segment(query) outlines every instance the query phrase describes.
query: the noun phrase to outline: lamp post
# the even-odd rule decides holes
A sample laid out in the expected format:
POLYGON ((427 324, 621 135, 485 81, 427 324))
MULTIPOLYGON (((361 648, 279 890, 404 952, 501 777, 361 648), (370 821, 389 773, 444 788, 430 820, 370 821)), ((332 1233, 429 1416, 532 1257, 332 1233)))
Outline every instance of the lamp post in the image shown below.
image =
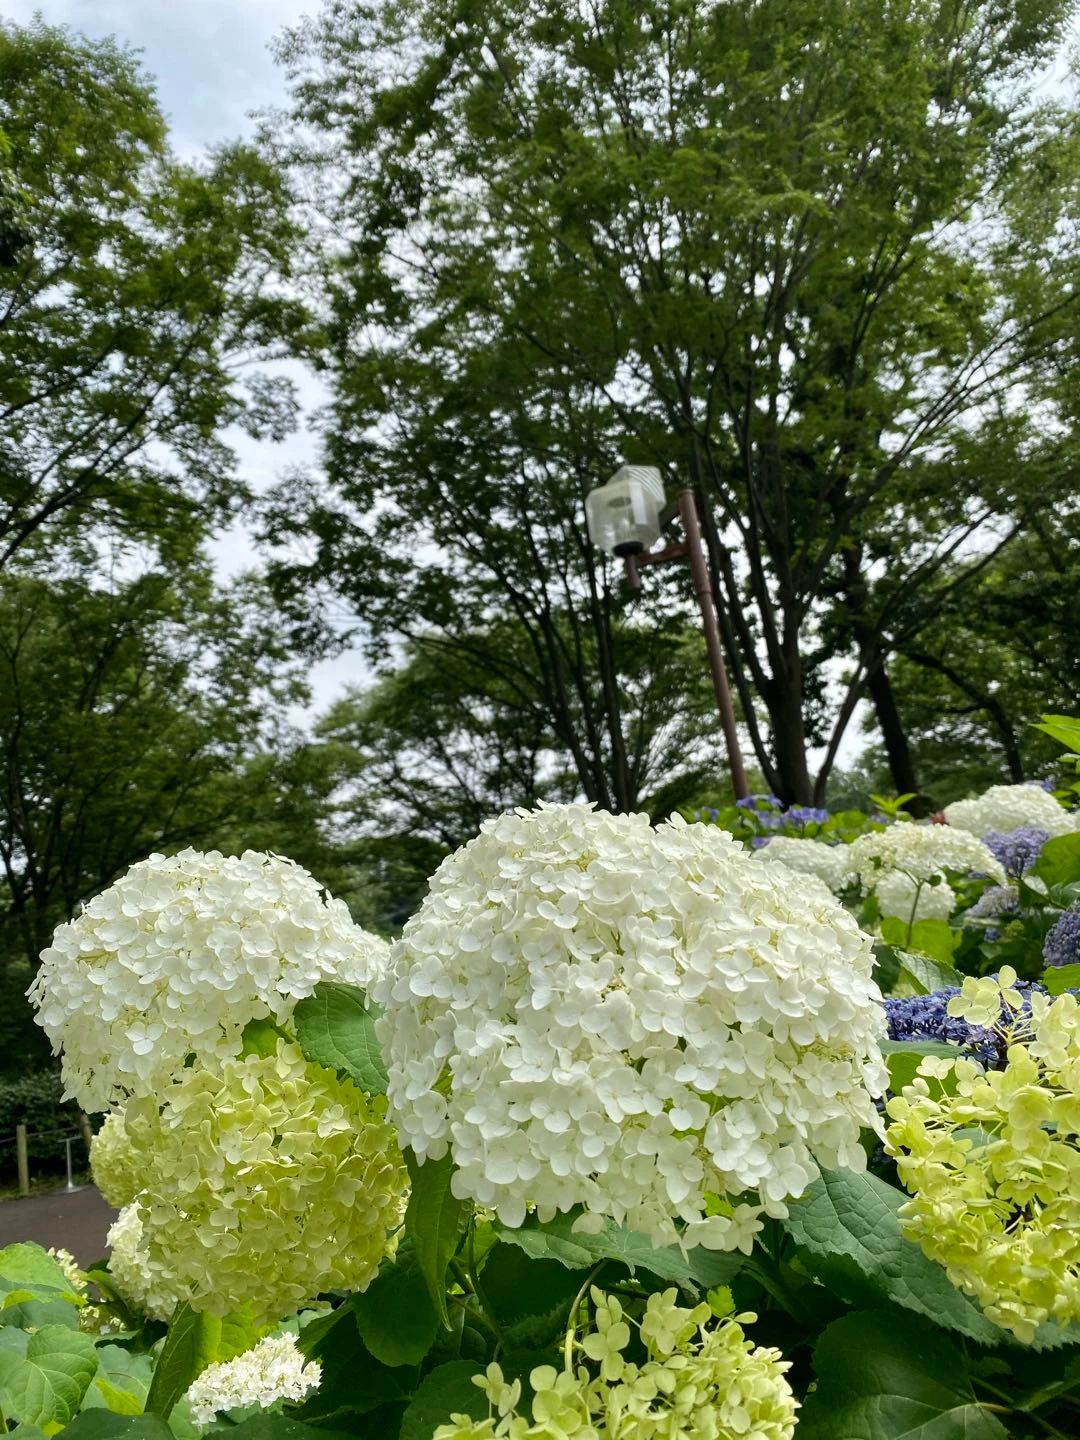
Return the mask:
POLYGON ((724 661, 710 575, 704 551, 697 493, 691 488, 682 489, 675 506, 665 506, 660 469, 643 466, 623 466, 603 485, 591 491, 586 500, 586 514, 589 533, 600 549, 623 560, 627 581, 633 589, 640 589, 640 568, 686 558, 703 625, 712 680, 725 739, 735 797, 744 798, 749 791, 738 738, 734 709, 724 661), (650 549, 661 536, 663 524, 677 514, 681 521, 685 540, 656 552, 650 549))

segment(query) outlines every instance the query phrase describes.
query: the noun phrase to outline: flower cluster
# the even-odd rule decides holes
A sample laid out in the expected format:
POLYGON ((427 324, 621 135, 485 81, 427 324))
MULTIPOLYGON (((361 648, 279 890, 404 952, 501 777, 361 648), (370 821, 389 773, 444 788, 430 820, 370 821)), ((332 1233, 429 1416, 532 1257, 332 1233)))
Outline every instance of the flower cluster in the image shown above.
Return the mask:
POLYGON ((240 1052, 242 1028, 252 1019, 288 1020, 298 999, 310 995, 319 979, 332 978, 364 986, 386 965, 386 945, 354 925, 342 901, 330 899, 302 867, 274 855, 249 851, 238 857, 186 850, 169 858, 153 854, 88 903, 79 917, 57 929, 29 993, 55 1051, 61 1051, 65 1090, 86 1110, 103 1110, 133 1094, 150 1095, 194 1056, 203 1062, 231 1058, 240 1052))
POLYGON ((900 1211, 905 1232, 932 1258, 944 1266, 954 1284, 977 1299, 990 1319, 1027 1343, 1048 1319, 1066 1325, 1080 1319, 1080 1083, 1080 1007, 1072 993, 1054 999, 1035 992, 1026 999, 1015 986, 1016 974, 1004 967, 998 979, 965 980, 961 993, 947 1002, 948 1014, 975 1027, 993 1027, 1001 1033, 1006 1059, 1001 1070, 986 1070, 971 1060, 926 1059, 914 1083, 888 1102, 887 1150, 897 1158, 898 1173, 911 1198, 900 1211), (951 1074, 953 1093, 941 1082, 951 1074), (1002 1009, 1011 1019, 1001 1024, 1002 1009))
POLYGON ((873 890, 881 915, 898 917, 909 924, 925 919, 948 920, 957 906, 957 893, 939 876, 936 884, 917 880, 902 871, 888 871, 882 873, 873 890))
POLYGON ((182 1289, 173 1279, 158 1268, 151 1270, 143 1234, 143 1227, 138 1204, 132 1203, 123 1208, 107 1234, 106 1243, 109 1250, 109 1272, 118 1292, 127 1303, 153 1320, 169 1321, 178 1303, 184 1298, 182 1289))
POLYGON ((830 845, 817 840, 783 836, 769 837, 764 847, 755 849, 755 854, 772 862, 780 861, 790 869, 815 876, 834 892, 842 888, 845 877, 845 862, 844 847, 830 845))
POLYGON ((665 1245, 679 1238, 717 1248, 749 1247, 761 1210, 782 1216, 784 1199, 801 1193, 823 1165, 864 1165, 859 1128, 877 1123, 873 1101, 887 1081, 877 1042, 884 1022, 872 971, 871 941, 823 887, 760 863, 720 829, 674 820, 654 829, 645 815, 609 815, 579 804, 505 814, 443 863, 372 994, 385 1009, 376 1029, 388 1062, 390 1115, 419 1160, 453 1154, 455 1194, 496 1210, 503 1223, 517 1227, 532 1206, 543 1219, 582 1205, 581 1227, 596 1228, 607 1215, 665 1245), (757 1202, 705 1218, 706 1196, 756 1193, 757 1202))
POLYGON ((988 887, 965 912, 964 919, 985 919, 1001 917, 1009 917, 1019 914, 1019 894, 1016 886, 1007 884, 988 887))
POLYGON ((979 797, 955 802, 945 807, 944 816, 949 826, 982 838, 992 832, 1010 832, 1025 826, 1033 826, 1046 831, 1052 837, 1076 830, 1076 815, 1065 810, 1054 796, 1037 784, 993 785, 979 797))
POLYGON ((576 1346, 599 1371, 594 1377, 587 1366, 559 1371, 551 1366, 536 1367, 530 1375, 532 1420, 520 1413, 522 1382, 507 1383, 497 1363, 473 1380, 489 1399, 494 1414, 479 1423, 462 1414, 436 1429, 433 1440, 546 1440, 555 1436, 576 1440, 599 1440, 619 1436, 751 1437, 755 1440, 790 1440, 795 1433, 797 1404, 784 1373, 790 1368, 777 1349, 753 1346, 740 1326, 755 1319, 747 1314, 709 1326, 710 1307, 679 1308, 674 1289, 650 1296, 639 1329, 647 1359, 639 1364, 625 1358, 631 1337, 630 1323, 618 1299, 594 1289, 595 1329, 576 1346))
POLYGON ((109 1112, 101 1128, 93 1137, 89 1154, 92 1177, 95 1185, 108 1204, 119 1209, 129 1204, 135 1197, 141 1187, 129 1138, 126 1131, 122 1112, 109 1112))
POLYGON ((267 1408, 279 1400, 300 1400, 319 1386, 323 1374, 319 1361, 305 1361, 292 1334, 265 1337, 253 1348, 230 1360, 211 1364, 203 1370, 186 1393, 192 1421, 199 1430, 210 1426, 219 1413, 249 1407, 267 1408))
MULTIPOLYGON (((1006 1058, 1002 1027, 1012 1018, 1012 1011, 1000 1006, 996 1020, 990 1025, 976 1025, 949 1010, 950 1003, 962 994, 958 987, 946 987, 928 994, 906 997, 888 997, 884 1002, 889 1039, 895 1041, 927 1040, 954 1044, 966 1050, 988 1068, 1002 1068, 1006 1058)), ((1013 988, 1020 996, 1024 1012, 1030 1011, 1030 998, 1033 993, 1044 994, 1042 986, 1017 981, 1013 988)))
POLYGON ((1023 825, 1011 831, 991 831, 982 837, 983 842, 999 862, 1010 877, 1017 878, 1033 867, 1050 835, 1048 831, 1037 826, 1023 825))
POLYGON ((952 830, 946 826, 898 823, 885 830, 861 835, 847 849, 846 857, 849 873, 858 879, 864 891, 875 890, 884 874, 895 871, 901 872, 912 880, 925 883, 944 879, 946 872, 974 873, 988 876, 1003 884, 1006 877, 1000 864, 981 841, 961 830, 952 830))
POLYGON ((222 1314, 247 1306, 259 1320, 275 1321, 328 1289, 363 1290, 388 1250, 388 1236, 402 1220, 407 1176, 380 1098, 371 1099, 330 1070, 306 1061, 298 1047, 282 1041, 270 1057, 252 1055, 214 1067, 186 1069, 157 1096, 132 1100, 124 1117, 144 1186, 137 1201, 148 1281, 181 1286, 193 1309, 222 1314))
POLYGON ((1045 938, 1043 952, 1045 963, 1049 966, 1064 966, 1080 962, 1080 904, 1072 906, 1064 912, 1051 928, 1045 938))

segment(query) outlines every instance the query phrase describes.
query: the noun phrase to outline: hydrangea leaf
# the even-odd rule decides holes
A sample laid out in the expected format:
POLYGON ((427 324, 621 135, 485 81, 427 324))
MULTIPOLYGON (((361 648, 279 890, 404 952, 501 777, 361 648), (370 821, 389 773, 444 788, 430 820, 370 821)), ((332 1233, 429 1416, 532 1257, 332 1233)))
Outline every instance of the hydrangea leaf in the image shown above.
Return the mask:
MULTIPOLYGON (((896 952, 902 976, 906 976, 917 993, 928 994, 945 988, 961 986, 964 977, 951 965, 935 958, 929 953, 901 949, 896 952)), ((924 923, 942 924, 946 922, 935 921, 924 923)), ((950 930, 950 936, 955 933, 950 930)))
POLYGON ((324 1330, 316 1345, 303 1351, 304 1355, 314 1354, 322 1366, 322 1383, 297 1412, 301 1418, 319 1426, 348 1421, 346 1428, 358 1428, 354 1422, 356 1416, 367 1415, 383 1406, 397 1404, 409 1400, 416 1386, 417 1371, 416 1367, 388 1367, 376 1360, 361 1341, 351 1306, 343 1305, 335 1314, 341 1316, 343 1321, 324 1330))
POLYGON ((270 1412, 254 1415, 234 1426, 228 1428, 227 1434, 237 1440, 351 1440, 346 1432, 332 1431, 320 1427, 316 1428, 291 1416, 270 1412))
POLYGON ((518 1229, 497 1226, 500 1239, 518 1246, 533 1258, 555 1260, 571 1269, 588 1269, 603 1259, 623 1263, 632 1275, 639 1267, 661 1279, 676 1284, 692 1283, 704 1289, 727 1283, 743 1264, 742 1254, 708 1251, 699 1247, 683 1253, 675 1247, 654 1248, 646 1237, 607 1221, 600 1233, 574 1233, 575 1212, 570 1212, 543 1224, 533 1221, 518 1229))
POLYGON ((131 1351, 113 1343, 98 1346, 99 1372, 83 1400, 83 1409, 103 1408, 120 1415, 135 1415, 143 1413, 154 1370, 154 1362, 148 1354, 131 1351))
POLYGON ((47 1325, 55 1325, 73 1329, 79 1329, 78 1309, 73 1302, 58 1292, 55 1298, 46 1298, 43 1291, 39 1298, 35 1298, 25 1291, 12 1291, 5 1296, 3 1305, 0 1309, 0 1327, 16 1327, 28 1330, 38 1330, 47 1325))
POLYGON ((6 1417, 50 1429, 67 1424, 75 1416, 98 1367, 96 1348, 90 1336, 63 1326, 48 1325, 29 1336, 24 1357, 6 1348, 0 1351, 0 1407, 6 1417))
POLYGON ((402 1418, 399 1440, 429 1440, 438 1425, 449 1422, 452 1414, 466 1414, 479 1421, 489 1414, 489 1400, 472 1381, 472 1377, 483 1370, 472 1361, 454 1361, 432 1370, 418 1388, 402 1418))
MULTIPOLYGON (((933 918, 918 919, 910 928, 907 921, 894 916, 884 916, 881 922, 881 932, 885 941, 904 952, 899 956, 902 967, 910 974, 905 958, 913 952, 920 952, 931 960, 939 963, 945 971, 955 974, 951 965, 952 957, 961 942, 962 937, 959 931, 953 930, 945 920, 933 918)), ((931 989, 942 988, 934 984, 931 989)), ((918 981, 917 975, 911 977, 918 981)))
POLYGON ((160 1418, 154 1415, 122 1416, 100 1408, 82 1411, 61 1433, 65 1440, 173 1440, 172 1432, 160 1418))
POLYGON ((1063 966, 1048 966, 1041 977, 1041 981, 1052 996, 1058 996, 1068 990, 1080 988, 1080 962, 1063 966))
POLYGON ((945 1271, 902 1234, 897 1213, 906 1196, 872 1174, 826 1169, 800 1200, 789 1203, 789 1216, 782 1224, 799 1247, 807 1266, 841 1295, 855 1302, 890 1301, 987 1345, 1003 1343, 1009 1337, 982 1314, 981 1310, 952 1284, 945 1271))
POLYGON ((359 988, 335 982, 324 982, 317 984, 312 996, 298 1002, 292 1018, 300 1045, 307 1058, 346 1075, 369 1094, 386 1094, 387 1077, 373 1025, 379 1012, 359 988))
POLYGON ((845 1316, 828 1327, 815 1347, 813 1361, 819 1385, 806 1398, 798 1428, 799 1440, 946 1440, 1006 1440, 1007 1433, 995 1415, 977 1402, 959 1350, 924 1323, 895 1312, 861 1312, 845 1316))
POLYGON ((32 1243, 16 1243, 0 1249, 0 1293, 18 1290, 32 1292, 36 1297, 50 1300, 63 1297, 73 1304, 78 1299, 60 1265, 39 1245, 32 1243))
MULTIPOLYGON (((892 1092, 898 1094, 915 1079, 919 1064, 924 1057, 931 1056, 956 1060, 966 1053, 958 1046, 930 1040, 882 1041, 881 1048, 889 1073, 889 1087, 892 1092)), ((955 1080, 950 1075, 941 1082, 950 1093, 955 1089, 955 1080)))
POLYGON ((1080 833, 1071 833, 1054 837, 1047 841, 1034 868, 1035 874, 1050 886, 1066 884, 1080 880, 1080 833))
POLYGON ((420 1364, 431 1348, 439 1331, 439 1317, 410 1239, 406 1238, 399 1247, 393 1262, 386 1262, 366 1290, 353 1296, 352 1303, 361 1337, 366 1347, 377 1360, 391 1367, 420 1364))
POLYGON ((519 1349, 541 1350, 565 1332, 572 1302, 588 1272, 571 1270, 553 1259, 532 1259, 518 1246, 500 1242, 492 1248, 480 1273, 480 1287, 485 1311, 495 1320, 506 1345, 519 1349))
POLYGON ((405 1217, 405 1233, 411 1239, 417 1261, 442 1325, 448 1324, 445 1294, 445 1278, 447 1266, 456 1249, 466 1214, 466 1203, 452 1195, 451 1184, 454 1167, 449 1154, 437 1161, 418 1163, 412 1151, 406 1148, 403 1152, 408 1167, 411 1189, 405 1217))
POLYGON ((146 1411, 167 1419, 173 1407, 202 1370, 216 1359, 222 1330, 222 1320, 208 1314, 195 1312, 185 1303, 179 1307, 171 1322, 164 1346, 159 1356, 146 1402, 146 1411))

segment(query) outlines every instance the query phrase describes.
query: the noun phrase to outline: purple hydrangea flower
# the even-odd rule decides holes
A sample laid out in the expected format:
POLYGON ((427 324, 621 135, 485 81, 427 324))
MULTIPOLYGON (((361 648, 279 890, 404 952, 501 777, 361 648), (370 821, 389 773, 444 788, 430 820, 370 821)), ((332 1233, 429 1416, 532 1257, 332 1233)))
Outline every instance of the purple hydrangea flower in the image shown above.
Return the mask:
POLYGON ((755 817, 759 824, 770 830, 778 830, 783 828, 784 822, 784 815, 766 811, 764 812, 757 812, 755 817))
POLYGON ((778 810, 782 808, 782 802, 777 796, 770 794, 753 794, 736 800, 736 807, 747 810, 774 809, 778 810))
MULTIPOLYGON (((973 1058, 989 1068, 1003 1069, 1006 1061, 1006 1047, 1002 1037, 983 1027, 973 1025, 960 1017, 950 1016, 947 1011, 948 1001, 961 993, 958 987, 949 987, 921 996, 885 998, 884 1005, 888 1026, 888 1038, 895 1041, 928 1040, 954 1044, 970 1052, 973 1058)), ((1025 998, 1025 1010, 1030 1009, 1030 993, 1035 992, 1044 993, 1044 987, 1032 982, 1018 982, 1015 987, 1025 998)), ((1003 1005, 1002 1022, 1011 1023, 1015 1017, 1003 1005)))
POLYGON ((755 836, 750 840, 751 848, 758 849, 765 847, 770 843, 771 836, 755 836))
POLYGON ((1017 877, 1029 870, 1037 861, 1043 847, 1050 836, 1048 831, 1036 826, 1022 825, 1008 832, 992 831, 982 837, 984 843, 1010 876, 1017 877))
POLYGON ((823 823, 830 817, 827 809, 822 808, 796 805, 789 808, 786 812, 784 817, 787 822, 802 825, 810 823, 823 823))
POLYGON ((1080 962, 1080 904, 1075 904, 1064 912, 1047 934, 1044 942, 1043 953, 1045 963, 1049 966, 1062 966, 1080 962))
POLYGON ((998 916, 1013 918, 1020 914, 1018 894, 1016 887, 1012 885, 995 885, 987 888, 966 913, 965 919, 983 919, 998 916))

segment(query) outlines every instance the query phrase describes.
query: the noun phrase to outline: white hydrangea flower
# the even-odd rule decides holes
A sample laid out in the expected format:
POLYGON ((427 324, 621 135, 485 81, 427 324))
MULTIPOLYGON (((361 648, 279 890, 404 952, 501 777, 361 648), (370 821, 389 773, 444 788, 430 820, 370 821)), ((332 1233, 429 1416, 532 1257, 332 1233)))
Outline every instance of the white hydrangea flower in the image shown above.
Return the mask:
POLYGON ((752 852, 756 859, 774 864, 779 861, 792 870, 814 876, 823 881, 833 893, 843 887, 847 874, 844 845, 832 846, 816 839, 774 835, 767 844, 752 852))
POLYGON ((916 881, 902 871, 887 871, 878 879, 874 890, 882 916, 898 917, 908 923, 926 919, 948 920, 957 906, 957 896, 950 886, 943 880, 933 885, 916 881))
POLYGON ((1009 832, 1021 826, 1030 825, 1047 831, 1052 836, 1070 833, 1077 829, 1080 812, 1068 812, 1054 796, 1036 784, 993 785, 979 797, 961 800, 946 806, 943 813, 950 827, 981 837, 995 831, 1009 832))
POLYGON ((987 875, 1002 884, 1005 879, 1004 869, 981 840, 966 832, 943 825, 900 822, 882 831, 859 836, 847 849, 846 857, 849 874, 857 878, 863 890, 867 892, 877 889, 886 875, 898 872, 916 882, 925 882, 937 877, 944 882, 947 871, 987 875))
POLYGON ((589 1227, 608 1216, 666 1245, 685 1222, 687 1242, 726 1249, 751 1243, 758 1214, 784 1215, 784 1199, 800 1194, 824 1165, 865 1166, 859 1129, 879 1126, 872 1100, 887 1084, 878 1044, 884 1025, 869 939, 819 882, 759 863, 719 828, 673 820, 653 830, 646 815, 612 815, 571 804, 503 815, 443 863, 372 993, 384 1010, 377 1029, 389 1070, 390 1117, 420 1160, 453 1154, 455 1193, 495 1210, 504 1224, 519 1226, 532 1206, 543 1219, 581 1205, 589 1227), (706 1218, 709 1193, 755 1198, 706 1218))
POLYGON ((203 1370, 186 1392, 192 1421, 200 1430, 209 1427, 219 1413, 249 1407, 266 1408, 281 1399, 299 1401, 320 1385, 322 1374, 320 1362, 312 1360, 305 1361, 293 1334, 265 1337, 255 1347, 228 1361, 213 1363, 203 1370))
POLYGON ((152 1319, 168 1322, 180 1300, 186 1298, 181 1287, 148 1264, 148 1257, 138 1203, 134 1202, 123 1208, 108 1232, 106 1242, 109 1253, 109 1271, 118 1291, 124 1299, 152 1319))
POLYGON ((298 1000, 311 994, 318 981, 331 978, 365 987, 387 964, 388 946, 354 924, 343 902, 329 898, 310 874, 289 859, 249 850, 239 857, 187 849, 171 857, 152 855, 87 904, 79 917, 58 927, 28 994, 38 1009, 37 1019, 61 1056, 65 1090, 87 1111, 107 1109, 131 1095, 152 1094, 193 1055, 202 1060, 225 1059, 239 1054, 242 1028, 254 1018, 286 1022, 298 1000))

